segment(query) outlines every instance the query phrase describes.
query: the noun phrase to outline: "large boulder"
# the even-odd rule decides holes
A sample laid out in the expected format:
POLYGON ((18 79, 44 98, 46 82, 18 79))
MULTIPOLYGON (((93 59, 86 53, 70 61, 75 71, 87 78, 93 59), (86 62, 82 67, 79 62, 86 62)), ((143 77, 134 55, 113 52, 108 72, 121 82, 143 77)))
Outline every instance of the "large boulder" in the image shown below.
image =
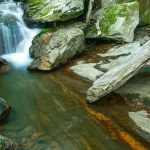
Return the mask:
POLYGON ((17 150, 18 148, 18 144, 17 144, 13 141, 12 140, 5 137, 1 135, 0 136, 0 150, 17 150))
POLYGON ((116 40, 120 42, 132 42, 134 38, 134 31, 137 26, 139 22, 139 6, 138 2, 133 2, 131 3, 118 4, 114 4, 108 5, 108 6, 101 9, 100 9, 94 13, 91 19, 90 24, 91 24, 87 29, 86 37, 89 38, 104 38, 109 39, 116 40))
POLYGON ((6 101, 4 99, 0 98, 0 121, 3 121, 4 120, 9 116, 11 108, 10 105, 8 105, 6 101))
POLYGON ((30 53, 34 59, 32 63, 29 67, 29 69, 35 69, 48 71, 53 69, 61 65, 66 63, 66 62, 77 54, 81 53, 83 51, 84 47, 84 34, 82 29, 81 29, 77 26, 67 26, 69 27, 64 27, 60 29, 53 33, 48 32, 41 34, 38 36, 33 40, 33 43, 30 49, 30 53))
MULTIPOLYGON (((137 0, 139 2, 140 10, 140 25, 145 25, 150 24, 150 1, 148 0, 137 0)), ((128 2, 129 0, 116 0, 116 2, 121 3, 128 2)), ((129 1, 132 2, 136 0, 131 0, 129 1)))
POLYGON ((79 16, 83 13, 84 7, 84 0, 78 0, 74 1, 70 0, 50 0, 46 1, 46 0, 35 1, 31 0, 27 0, 25 10, 25 16, 29 17, 32 20, 38 22, 43 22, 41 23, 56 21, 63 21, 78 17, 79 16))

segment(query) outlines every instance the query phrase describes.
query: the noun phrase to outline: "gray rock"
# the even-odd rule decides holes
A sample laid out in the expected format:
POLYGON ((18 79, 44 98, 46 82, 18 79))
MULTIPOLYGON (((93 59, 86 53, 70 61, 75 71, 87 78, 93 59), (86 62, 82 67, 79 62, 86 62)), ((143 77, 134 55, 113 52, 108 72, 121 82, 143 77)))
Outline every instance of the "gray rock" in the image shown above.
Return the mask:
POLYGON ((5 137, 1 135, 0 136, 0 150, 17 150, 18 148, 18 144, 17 144, 13 141, 12 140, 5 137))
POLYGON ((142 45, 146 43, 146 42, 150 40, 150 26, 143 26, 145 27, 140 27, 136 29, 135 34, 135 41, 139 41, 141 44, 142 45))
POLYGON ((144 110, 136 112, 129 112, 129 117, 134 121, 136 125, 144 131, 150 134, 150 118, 148 116, 150 115, 144 110))
MULTIPOLYGON (((132 54, 132 50, 130 54, 126 55, 123 60, 119 58, 118 63, 112 63, 110 62, 109 68, 110 68, 106 73, 93 83, 92 87, 88 89, 87 94, 87 99, 90 103, 94 102, 98 100, 102 97, 111 92, 115 90, 125 83, 132 77, 142 68, 146 65, 150 58, 150 41, 147 42, 147 43, 142 46, 139 47, 132 47, 136 49, 134 50, 133 48, 133 52, 132 54)), ((135 46, 137 44, 133 45, 135 46)), ((108 66, 109 65, 105 66, 108 67, 108 66)), ((111 55, 111 50, 110 53, 111 55)))
POLYGON ((135 43, 125 44, 122 46, 116 46, 110 49, 105 53, 102 53, 96 54, 101 57, 99 57, 99 63, 89 63, 83 62, 82 64, 78 64, 72 67, 71 66, 71 71, 72 69, 74 73, 82 77, 83 78, 87 79, 91 81, 94 81, 105 74, 105 73, 109 71, 115 67, 122 63, 127 59, 130 54, 136 52, 137 48, 141 47, 140 46, 140 42, 133 42, 135 43), (104 58, 105 62, 101 61, 101 58, 104 58))
POLYGON ((101 0, 101 7, 103 8, 108 6, 112 4, 116 4, 115 0, 101 0))
POLYGON ((101 9, 100 9, 94 13, 91 19, 91 25, 87 28, 86 37, 89 38, 102 38, 114 40, 121 42, 132 42, 134 38, 134 31, 137 26, 139 23, 139 6, 138 2, 131 2, 133 3, 116 4, 108 5, 108 6, 101 9))
POLYGON ((9 116, 11 108, 4 99, 0 98, 0 121, 3 121, 4 120, 9 116))
MULTIPOLYGON (((140 26, 144 26, 145 25, 150 24, 150 1, 148 0, 136 0, 137 1, 139 2, 140 10, 139 8, 140 12, 140 26)), ((129 0, 115 0, 117 3, 124 3, 129 2, 129 1, 129 0)), ((135 0, 131 0, 130 1, 131 2, 134 2, 135 0)))
POLYGON ((48 33, 41 34, 40 36, 35 39, 34 40, 33 45, 32 45, 30 50, 32 54, 34 57, 34 59, 30 66, 27 68, 31 69, 35 69, 48 71, 53 69, 61 65, 66 63, 66 62, 77 54, 80 54, 84 49, 84 39, 85 39, 83 31, 79 28, 75 26, 67 26, 69 27, 62 28, 53 33, 53 34, 48 32, 48 33))
POLYGON ((91 81, 94 81, 104 74, 104 73, 93 67, 97 64, 95 63, 89 63, 87 64, 79 64, 72 67, 71 66, 71 71, 72 69, 74 73, 82 77, 91 81))
POLYGON ((26 3, 25 11, 25 15, 31 19, 31 20, 44 23, 46 22, 59 21, 64 21, 69 19, 78 17, 79 16, 83 13, 84 7, 84 0, 78 0, 74 1, 70 0, 51 0, 47 1, 43 0, 38 1, 28 0, 26 3))
POLYGON ((2 58, 0 58, 0 73, 5 73, 10 71, 10 66, 7 61, 2 58))
POLYGON ((0 58, 0 65, 7 65, 8 64, 7 61, 2 58, 0 58))

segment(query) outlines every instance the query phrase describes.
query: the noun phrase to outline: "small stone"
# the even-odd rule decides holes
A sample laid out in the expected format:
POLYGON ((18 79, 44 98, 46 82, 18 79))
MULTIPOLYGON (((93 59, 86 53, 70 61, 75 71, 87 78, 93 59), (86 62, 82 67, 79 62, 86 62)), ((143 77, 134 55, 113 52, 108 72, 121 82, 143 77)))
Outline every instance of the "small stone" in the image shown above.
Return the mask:
POLYGON ((129 117, 134 121, 136 125, 144 131, 148 133, 150 133, 150 118, 148 116, 150 115, 146 112, 148 111, 142 110, 141 111, 135 112, 129 112, 129 117))
POLYGON ((0 121, 3 121, 4 120, 9 116, 11 108, 4 99, 0 98, 0 121))
POLYGON ((7 61, 2 58, 0 58, 0 73, 6 73, 10 71, 10 67, 7 61))
POLYGON ((18 144, 13 141, 12 140, 5 137, 1 135, 0 136, 0 150, 17 150, 18 148, 18 144))

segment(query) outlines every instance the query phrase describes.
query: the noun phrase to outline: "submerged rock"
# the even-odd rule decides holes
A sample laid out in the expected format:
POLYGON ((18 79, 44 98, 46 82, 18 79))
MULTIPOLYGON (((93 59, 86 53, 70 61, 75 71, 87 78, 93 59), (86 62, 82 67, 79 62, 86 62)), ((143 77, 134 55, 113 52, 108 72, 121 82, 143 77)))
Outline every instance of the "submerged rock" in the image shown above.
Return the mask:
POLYGON ((43 0, 38 1, 28 0, 26 3, 25 12, 25 16, 27 16, 32 20, 38 22, 43 22, 41 23, 56 21, 64 21, 70 19, 75 18, 79 16, 83 13, 84 7, 84 0, 78 0, 74 1, 70 0, 51 0, 47 1, 43 0))
POLYGON ((12 140, 5 137, 1 135, 0 136, 0 150, 17 150, 18 148, 18 144, 13 141, 12 140))
POLYGON ((11 108, 4 99, 0 98, 0 121, 3 121, 4 120, 9 116, 11 108))
POLYGON ((31 69, 35 69, 48 71, 53 69, 61 65, 66 63, 66 62, 77 54, 81 53, 84 49, 84 34, 82 30, 76 26, 67 26, 69 27, 62 28, 53 33, 46 33, 42 34, 34 39, 30 50, 31 54, 34 58, 33 62, 32 63, 28 68, 31 69))
POLYGON ((93 15, 91 19, 91 25, 87 29, 86 37, 89 38, 104 38, 114 40, 121 42, 132 42, 134 38, 134 31, 137 26, 139 22, 139 6, 138 2, 134 2, 130 3, 118 4, 113 4, 103 8, 99 10, 94 14, 93 15))
POLYGON ((129 116, 136 124, 136 125, 144 131, 150 134, 150 118, 148 116, 150 115, 144 110, 136 112, 129 112, 129 116))
POLYGON ((10 71, 10 67, 7 61, 1 58, 0 59, 0 73, 5 73, 10 71))

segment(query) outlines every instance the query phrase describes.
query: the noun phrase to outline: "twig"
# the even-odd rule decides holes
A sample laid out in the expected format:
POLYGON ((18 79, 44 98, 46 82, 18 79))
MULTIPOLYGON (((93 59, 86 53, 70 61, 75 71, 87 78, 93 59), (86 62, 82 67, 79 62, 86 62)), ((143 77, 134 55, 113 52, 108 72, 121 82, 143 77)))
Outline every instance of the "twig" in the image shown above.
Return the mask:
POLYGON ((94 0, 89 0, 88 13, 87 11, 86 22, 86 28, 90 20, 93 6, 94 2, 94 0))

